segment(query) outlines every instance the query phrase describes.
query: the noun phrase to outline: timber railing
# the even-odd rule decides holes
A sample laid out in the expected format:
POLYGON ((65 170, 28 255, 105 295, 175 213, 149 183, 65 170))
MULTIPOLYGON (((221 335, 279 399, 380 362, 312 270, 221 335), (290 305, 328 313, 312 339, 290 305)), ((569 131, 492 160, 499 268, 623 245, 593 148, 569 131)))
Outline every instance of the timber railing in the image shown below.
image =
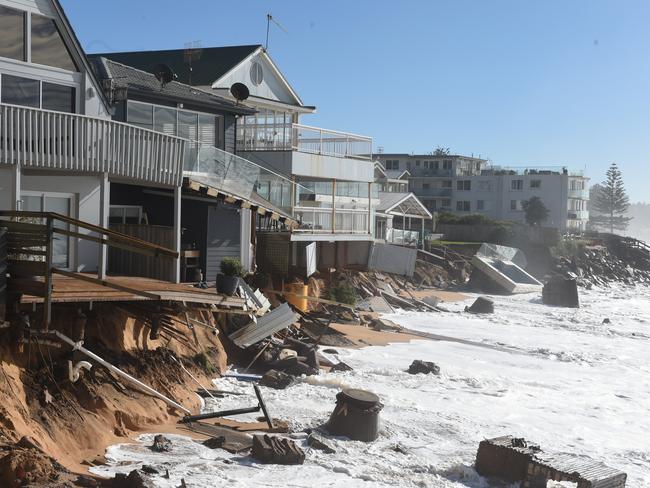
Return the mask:
POLYGON ((53 288, 53 275, 56 274, 129 293, 153 300, 160 300, 160 296, 155 294, 118 284, 101 278, 99 271, 97 278, 84 274, 57 267, 53 262, 53 254, 54 240, 56 235, 81 239, 149 256, 175 259, 179 256, 178 252, 118 232, 52 212, 0 211, 0 227, 7 229, 7 270, 10 277, 8 288, 20 293, 43 297, 43 328, 48 330, 51 320, 51 308, 53 288), (80 229, 94 233, 94 235, 81 233, 80 229), (62 223, 67 229, 60 227, 62 223))
POLYGON ((27 168, 98 173, 107 173, 111 176, 171 186, 181 185, 186 140, 128 124, 95 117, 4 104, 0 104, 0 164, 20 165, 27 168))

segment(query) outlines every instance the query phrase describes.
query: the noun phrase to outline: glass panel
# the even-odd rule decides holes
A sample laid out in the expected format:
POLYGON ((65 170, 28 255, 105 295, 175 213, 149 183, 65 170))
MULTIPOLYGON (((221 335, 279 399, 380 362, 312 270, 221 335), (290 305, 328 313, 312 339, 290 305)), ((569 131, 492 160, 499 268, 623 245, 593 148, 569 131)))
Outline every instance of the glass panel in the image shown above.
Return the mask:
MULTIPOLYGON (((198 133, 198 114, 184 111, 178 111, 178 136, 183 138, 190 139, 190 141, 197 141, 198 133)), ((191 142, 186 145, 184 170, 200 171, 202 169, 196 167, 195 162, 197 161, 198 153, 198 148, 196 142, 191 142)))
POLYGON ((75 113, 75 88, 73 87, 59 85, 43 82, 42 91, 42 108, 44 109, 62 112, 75 113))
POLYGON ((12 104, 36 108, 40 108, 40 82, 37 80, 7 75, 2 75, 2 90, 1 99, 2 103, 12 104))
POLYGON ((0 57, 4 57, 18 60, 25 61, 25 27, 24 12, 3 6, 0 6, 0 57))
POLYGON ((42 210, 42 197, 38 196, 21 195, 22 204, 20 209, 26 211, 41 212, 42 210))
POLYGON ((56 67, 71 71, 78 71, 76 66, 63 40, 53 19, 35 14, 31 14, 31 62, 56 67))
POLYGON ((158 107, 154 107, 154 130, 170 135, 176 135, 176 109, 172 108, 158 107))
POLYGON ((148 129, 153 129, 153 107, 149 104, 128 101, 127 106, 127 122, 148 129))
MULTIPOLYGON (((52 264, 57 267, 66 268, 69 266, 69 258, 68 254, 69 246, 69 237, 55 232, 53 240, 52 253, 52 264)), ((68 216, 70 215, 70 199, 67 197, 53 197, 45 195, 44 211, 49 212, 53 212, 68 216)), ((55 227, 69 231, 69 224, 59 221, 54 221, 55 227)))

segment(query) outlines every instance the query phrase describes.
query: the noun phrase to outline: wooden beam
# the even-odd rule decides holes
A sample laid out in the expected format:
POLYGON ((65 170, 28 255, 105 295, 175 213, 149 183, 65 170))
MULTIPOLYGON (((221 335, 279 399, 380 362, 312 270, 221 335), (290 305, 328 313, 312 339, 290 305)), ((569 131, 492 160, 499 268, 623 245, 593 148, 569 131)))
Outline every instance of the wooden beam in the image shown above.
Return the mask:
POLYGON ((84 274, 62 270, 54 267, 51 272, 61 275, 99 285, 140 296, 154 300, 161 300, 160 295, 155 294, 117 284, 109 281, 91 277, 84 274))
POLYGON ((59 228, 55 228, 55 232, 61 234, 91 241, 117 248, 153 257, 177 258, 180 253, 169 251, 164 253, 159 249, 144 249, 135 245, 125 244, 121 242, 97 237, 88 234, 84 234, 59 228))

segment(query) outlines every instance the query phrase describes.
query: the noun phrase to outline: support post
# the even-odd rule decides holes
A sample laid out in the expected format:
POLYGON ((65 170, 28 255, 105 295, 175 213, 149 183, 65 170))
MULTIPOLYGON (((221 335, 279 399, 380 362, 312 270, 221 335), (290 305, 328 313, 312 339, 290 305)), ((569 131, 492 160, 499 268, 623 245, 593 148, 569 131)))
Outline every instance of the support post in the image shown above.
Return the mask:
MULTIPOLYGON (((108 228, 109 224, 110 196, 110 184, 107 173, 102 173, 100 176, 100 221, 99 225, 104 228, 108 228)), ((104 244, 100 244, 99 249, 98 278, 102 280, 106 278, 108 259, 108 247, 104 244)))
POLYGON ((46 246, 45 267, 45 274, 44 278, 45 288, 45 293, 43 307, 43 329, 48 330, 51 322, 51 309, 53 285, 52 261, 53 255, 53 238, 54 230, 53 219, 49 214, 46 218, 46 235, 47 242, 46 246))
POLYGON ((175 261, 173 268, 173 274, 172 281, 176 283, 180 283, 180 279, 181 241, 181 186, 174 187, 173 208, 173 225, 174 243, 173 250, 179 253, 175 261))
POLYGON ((422 244, 421 244, 423 251, 425 248, 424 236, 425 226, 425 220, 423 217, 421 220, 421 240, 422 244))
POLYGON ((335 201, 336 195, 336 179, 332 180, 332 204, 331 225, 331 229, 332 233, 335 233, 336 229, 335 217, 336 217, 335 207, 336 207, 335 201))
POLYGON ((12 166, 11 200, 11 210, 17 211, 21 210, 21 168, 20 164, 16 164, 12 166))
POLYGON ((373 230, 372 207, 372 182, 368 182, 368 194, 369 192, 368 199, 368 232, 371 236, 375 237, 373 234, 373 230))

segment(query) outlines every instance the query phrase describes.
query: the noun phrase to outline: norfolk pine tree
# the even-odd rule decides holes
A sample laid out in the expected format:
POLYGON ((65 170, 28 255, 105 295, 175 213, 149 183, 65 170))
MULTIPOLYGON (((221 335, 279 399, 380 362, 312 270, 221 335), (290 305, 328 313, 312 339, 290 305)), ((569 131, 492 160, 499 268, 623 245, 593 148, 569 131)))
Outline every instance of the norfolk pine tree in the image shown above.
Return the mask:
POLYGON ((624 186, 621 172, 614 162, 608 170, 606 175, 606 179, 600 186, 599 190, 595 194, 595 199, 593 203, 593 208, 596 214, 591 218, 593 225, 605 227, 613 234, 615 230, 625 230, 632 219, 626 215, 630 205, 624 186))

